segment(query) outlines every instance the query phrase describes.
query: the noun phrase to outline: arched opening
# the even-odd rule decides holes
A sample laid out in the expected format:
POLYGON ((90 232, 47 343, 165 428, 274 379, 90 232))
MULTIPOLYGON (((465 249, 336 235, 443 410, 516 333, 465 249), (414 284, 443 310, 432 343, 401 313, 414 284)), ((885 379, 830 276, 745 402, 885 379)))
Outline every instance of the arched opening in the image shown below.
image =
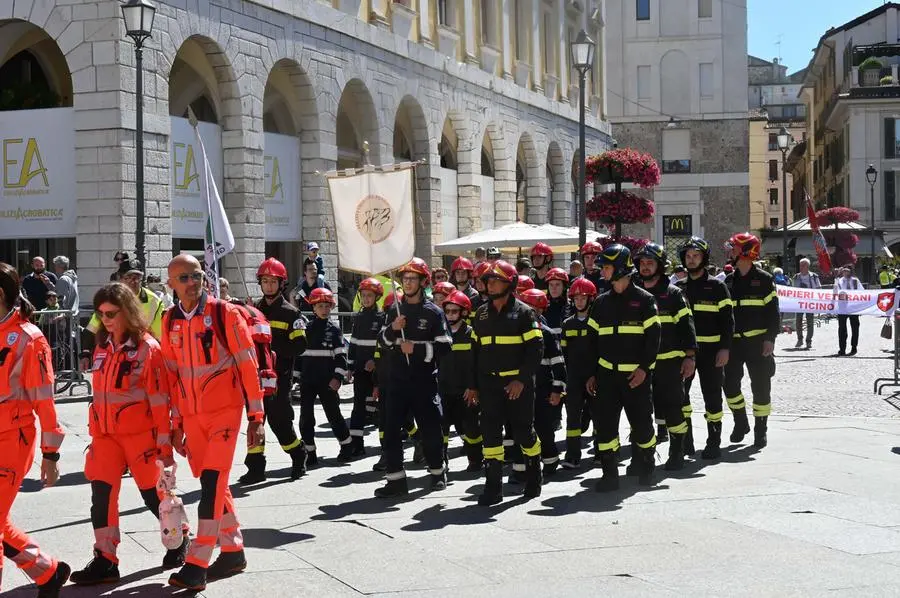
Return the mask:
POLYGON ((527 222, 528 213, 527 206, 527 173, 523 148, 520 145, 517 152, 516 161, 515 177, 516 183, 516 220, 522 222, 527 222))
POLYGON ((566 200, 564 156, 557 142, 551 142, 548 149, 546 164, 547 194, 548 221, 553 224, 566 225, 571 223, 567 217, 569 213, 566 200))
POLYGON ((541 222, 536 220, 545 209, 540 205, 544 200, 538 186, 538 179, 542 174, 539 160, 536 154, 533 139, 528 133, 522 133, 517 147, 515 172, 516 182, 516 220, 524 222, 541 222))
MULTIPOLYGON (((404 96, 398 107, 394 122, 393 139, 393 154, 395 162, 412 161, 427 158, 429 150, 428 145, 428 126, 422 108, 413 96, 404 96)), ((425 167, 416 170, 417 176, 413 205, 417 255, 426 255, 430 242, 426 220, 431 220, 431 207, 427 201, 420 201, 423 196, 427 198, 431 183, 425 167)))
POLYGON ((352 79, 346 85, 340 97, 336 122, 336 137, 338 153, 337 165, 338 169, 359 168, 367 161, 372 164, 379 164, 379 124, 371 93, 360 79, 352 79), (368 157, 364 153, 364 142, 368 142, 368 157))
POLYGON ((450 114, 444 120, 440 141, 437 149, 440 162, 441 198, 441 222, 442 240, 447 241, 455 239, 459 236, 459 209, 458 186, 458 137, 450 114))
POLYGON ((444 122, 441 139, 438 146, 438 152, 441 168, 455 170, 457 170, 458 166, 457 154, 458 140, 449 116, 444 122))
POLYGON ((74 164, 73 82, 67 61, 56 42, 45 30, 31 23, 15 19, 0 21, 0 138, 4 139, 2 150, 4 180, 0 185, 0 195, 4 195, 3 209, 62 209, 63 213, 71 213, 71 217, 48 220, 8 219, 0 224, 0 260, 16 266, 20 272, 30 272, 30 259, 41 255, 48 261, 48 270, 53 270, 50 261, 56 255, 66 255, 76 268, 76 227, 77 199, 73 193, 76 183, 74 166, 64 169, 72 174, 69 181, 60 179, 63 159, 74 164), (27 111, 53 108, 66 109, 53 112, 53 116, 27 111), (39 174, 45 169, 56 174, 52 179, 39 174), (57 130, 57 123, 68 128, 65 132, 57 130), (59 143, 73 146, 59 149, 59 143))
POLYGON ((483 136, 481 151, 481 210, 480 214, 481 218, 481 230, 489 230, 495 227, 495 169, 494 150, 489 131, 487 129, 483 136))
POLYGON ((198 127, 213 175, 224 204, 224 165, 221 128, 222 102, 216 70, 213 66, 213 57, 222 57, 221 48, 211 40, 197 36, 186 39, 174 57, 169 74, 169 111, 171 124, 170 151, 172 233, 172 249, 174 256, 186 251, 196 255, 203 253, 207 208, 201 192, 200 181, 202 164, 193 129, 188 121, 189 107, 200 121, 198 127))

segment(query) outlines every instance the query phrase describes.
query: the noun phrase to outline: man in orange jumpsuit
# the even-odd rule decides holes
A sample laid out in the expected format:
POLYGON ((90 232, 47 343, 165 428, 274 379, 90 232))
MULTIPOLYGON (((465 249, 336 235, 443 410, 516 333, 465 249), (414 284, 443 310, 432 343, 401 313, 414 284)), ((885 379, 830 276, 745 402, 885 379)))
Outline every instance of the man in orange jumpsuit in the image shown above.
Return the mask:
POLYGON ((190 547, 184 567, 169 578, 170 585, 201 592, 208 581, 230 576, 247 568, 242 539, 228 482, 246 399, 248 447, 255 447, 263 442, 263 400, 251 331, 235 306, 207 295, 204 290, 204 275, 199 262, 190 255, 178 255, 168 265, 169 286, 178 294, 179 302, 168 310, 164 316, 161 346, 166 363, 173 404, 172 443, 175 450, 187 457, 193 473, 201 482, 197 535, 190 547), (213 564, 209 563, 217 540, 222 552, 213 564))

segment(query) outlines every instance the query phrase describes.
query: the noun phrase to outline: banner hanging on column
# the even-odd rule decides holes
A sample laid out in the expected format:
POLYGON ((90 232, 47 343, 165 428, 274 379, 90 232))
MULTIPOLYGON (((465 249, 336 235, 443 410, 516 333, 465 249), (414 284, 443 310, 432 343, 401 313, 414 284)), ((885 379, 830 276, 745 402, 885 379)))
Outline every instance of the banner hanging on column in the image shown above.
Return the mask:
POLYGON ((67 237, 76 237, 77 193, 75 169, 74 114, 73 108, 53 108, 55 109, 23 110, 0 112, 0 145, 2 177, 0 184, 0 239, 67 237))
MULTIPOLYGON (((187 118, 171 117, 170 154, 170 190, 172 229, 172 237, 201 239, 205 238, 208 214, 206 201, 201 188, 201 178, 204 174, 194 132, 187 118)), ((199 133, 203 138, 210 169, 219 189, 224 189, 222 140, 220 127, 214 123, 198 122, 199 133)))
POLYGON ((807 313, 841 315, 889 316, 893 314, 897 305, 896 291, 889 289, 860 290, 835 292, 831 288, 811 289, 776 285, 780 311, 784 313, 807 313))
POLYGON ((265 233, 266 241, 301 241, 301 221, 300 148, 299 140, 295 137, 271 133, 264 133, 264 208, 266 219, 265 233))

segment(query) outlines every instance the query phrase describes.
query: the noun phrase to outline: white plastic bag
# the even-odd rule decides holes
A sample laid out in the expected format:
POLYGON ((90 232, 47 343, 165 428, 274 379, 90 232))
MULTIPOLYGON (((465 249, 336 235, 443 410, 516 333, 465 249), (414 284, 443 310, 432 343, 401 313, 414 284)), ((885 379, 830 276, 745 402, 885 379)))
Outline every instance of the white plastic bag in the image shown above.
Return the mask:
POLYGON ((175 493, 177 464, 174 464, 171 470, 166 470, 162 461, 156 460, 160 473, 156 488, 163 494, 159 509, 159 519, 162 543, 169 550, 179 548, 183 541, 183 530, 188 523, 186 512, 182 500, 175 493))

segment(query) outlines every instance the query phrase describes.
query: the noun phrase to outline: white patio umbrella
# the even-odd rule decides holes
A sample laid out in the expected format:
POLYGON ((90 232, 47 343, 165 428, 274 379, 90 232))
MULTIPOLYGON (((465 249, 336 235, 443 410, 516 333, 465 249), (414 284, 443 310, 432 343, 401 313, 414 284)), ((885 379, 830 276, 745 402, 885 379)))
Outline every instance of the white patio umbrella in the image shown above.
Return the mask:
MULTIPOLYGON (((549 224, 538 225, 518 222, 496 228, 480 231, 452 240, 439 243, 434 247, 440 254, 453 255, 473 251, 479 247, 496 247, 505 253, 515 253, 523 249, 530 249, 536 242, 544 242, 560 253, 579 251, 579 231, 578 227, 565 227, 549 224)), ((609 236, 589 229, 586 234, 588 240, 609 236)))

